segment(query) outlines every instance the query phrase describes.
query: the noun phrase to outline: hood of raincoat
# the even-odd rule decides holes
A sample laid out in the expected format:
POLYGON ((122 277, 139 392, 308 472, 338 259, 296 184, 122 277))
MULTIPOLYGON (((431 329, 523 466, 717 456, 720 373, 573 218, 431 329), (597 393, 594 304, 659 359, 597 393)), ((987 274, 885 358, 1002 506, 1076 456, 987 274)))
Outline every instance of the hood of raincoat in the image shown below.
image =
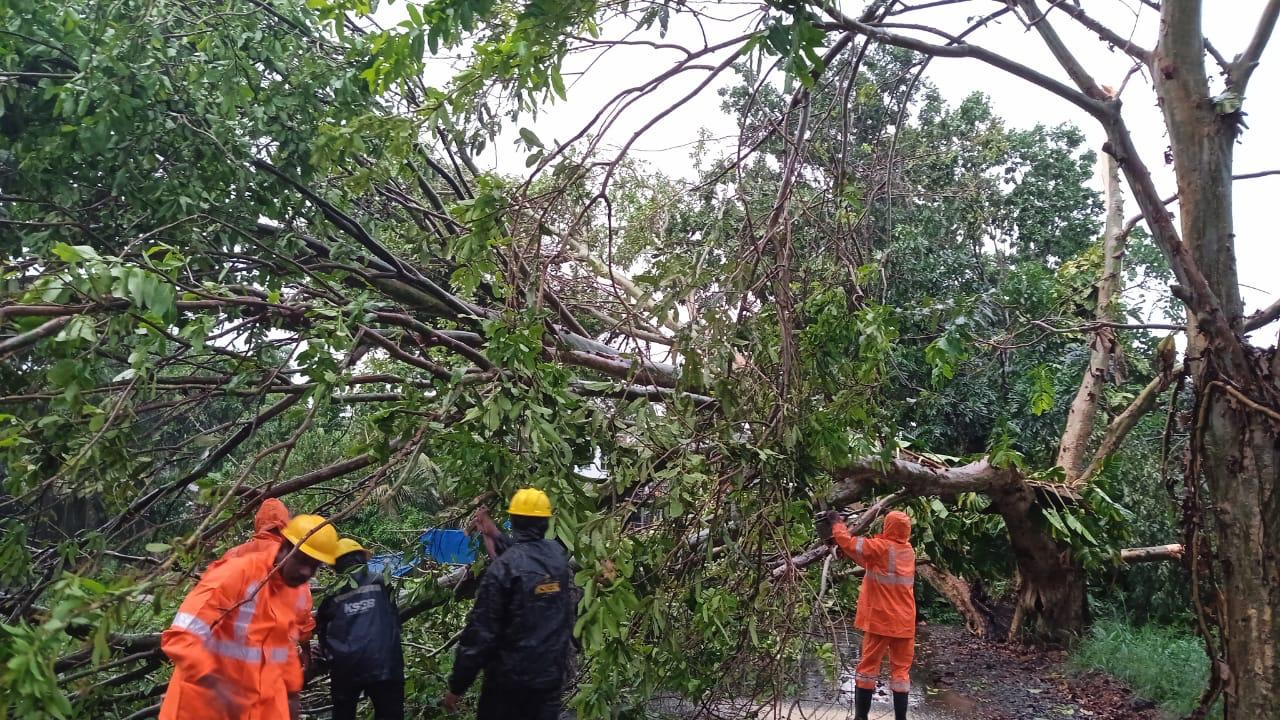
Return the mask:
POLYGON ((904 543, 909 541, 911 529, 911 522, 909 517, 906 513, 899 511, 892 511, 885 516, 883 536, 891 540, 904 543))
POLYGON ((289 513, 283 502, 275 498, 269 498, 262 503, 255 516, 255 535, 259 535, 274 531, 278 532, 286 526, 289 520, 289 513))

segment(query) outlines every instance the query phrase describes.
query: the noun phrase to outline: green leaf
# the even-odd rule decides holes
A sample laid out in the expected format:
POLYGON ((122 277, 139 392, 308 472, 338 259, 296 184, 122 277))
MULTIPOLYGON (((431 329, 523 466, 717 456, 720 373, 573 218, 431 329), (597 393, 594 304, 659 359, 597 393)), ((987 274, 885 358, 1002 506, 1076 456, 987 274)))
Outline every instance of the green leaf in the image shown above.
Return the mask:
POLYGON ((553 65, 550 71, 550 80, 552 88, 555 93, 562 101, 567 99, 566 87, 558 66, 553 65))
POLYGON ((60 259, 65 262, 72 263, 76 263, 88 260, 101 260, 100 256, 92 247, 83 245, 72 246, 64 243, 58 243, 51 248, 52 252, 60 259))
POLYGON ((158 554, 167 552, 171 550, 172 546, 168 544, 159 542, 152 542, 145 545, 145 550, 150 553, 158 554))
POLYGON ((1070 534, 1057 510, 1046 507, 1041 509, 1043 515, 1053 526, 1053 527, 1060 531, 1064 537, 1070 534))
POLYGON ((1088 540, 1090 544, 1097 545, 1098 542, 1085 526, 1076 518, 1074 514, 1068 512, 1063 514, 1067 525, 1088 540))
POLYGON ((532 131, 527 128, 519 128, 519 137, 528 145, 532 147, 543 149, 544 147, 542 142, 532 131))
POLYGON ((74 360, 65 358, 56 362, 47 372, 47 376, 50 382, 59 387, 65 387, 69 385, 77 379, 79 375, 79 363, 74 360))

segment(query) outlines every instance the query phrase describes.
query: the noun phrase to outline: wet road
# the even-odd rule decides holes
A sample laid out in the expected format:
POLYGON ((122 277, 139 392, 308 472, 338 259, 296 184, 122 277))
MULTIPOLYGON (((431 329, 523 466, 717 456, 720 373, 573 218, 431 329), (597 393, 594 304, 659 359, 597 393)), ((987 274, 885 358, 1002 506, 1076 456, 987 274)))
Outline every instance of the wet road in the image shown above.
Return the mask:
MULTIPOLYGON (((761 720, 848 720, 853 717, 854 671, 860 639, 857 631, 838 629, 834 638, 828 635, 821 642, 834 642, 838 655, 841 671, 833 683, 817 667, 811 667, 803 691, 796 696, 770 705, 746 700, 726 701, 715 704, 707 716, 718 718, 757 718, 761 720)), ((913 720, 972 720, 981 716, 976 710, 976 703, 949 690, 928 687, 929 668, 918 664, 912 671, 913 686, 910 693, 908 719, 913 720)), ((881 684, 873 699, 870 720, 894 720, 892 699, 886 685, 881 684)), ((703 717, 685 707, 681 717, 703 717)), ((927 642, 927 637, 921 636, 917 644, 927 642)))

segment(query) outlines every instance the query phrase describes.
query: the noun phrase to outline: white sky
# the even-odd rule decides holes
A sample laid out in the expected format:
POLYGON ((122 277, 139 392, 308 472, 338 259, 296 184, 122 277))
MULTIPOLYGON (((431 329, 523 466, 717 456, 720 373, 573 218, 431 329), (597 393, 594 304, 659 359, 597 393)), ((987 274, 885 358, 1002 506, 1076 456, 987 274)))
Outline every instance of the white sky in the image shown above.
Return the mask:
MULTIPOLYGON (((609 98, 664 71, 679 54, 642 47, 617 47, 602 55, 571 57, 565 69, 569 100, 540 108, 537 119, 523 118, 520 124, 533 130, 548 147, 577 133, 609 98)), ((953 104, 974 91, 989 95, 994 111, 1014 127, 1072 122, 1083 130, 1096 151, 1104 140, 1099 124, 1062 99, 973 59, 933 59, 926 75, 953 104)), ((1280 175, 1235 183, 1235 210, 1239 275, 1248 312, 1271 303, 1280 293, 1280 257, 1269 203, 1280 197, 1280 175)), ((693 99, 647 131, 631 152, 671 176, 692 179, 691 147, 704 128, 713 139, 734 134, 733 119, 721 113, 717 89, 733 83, 737 77, 728 72, 693 99)), ((1275 37, 1252 81, 1244 107, 1248 126, 1237 149, 1236 174, 1280 169, 1280 46, 1280 37, 1275 37)), ((1124 91, 1125 118, 1148 165, 1165 197, 1174 193, 1173 175, 1161 160, 1167 141, 1153 92, 1142 76, 1135 76, 1124 91)), ((1247 44, 1266 0, 1212 0, 1204 21, 1206 36, 1230 60, 1247 44)), ((1010 16, 970 37, 971 42, 1002 53, 1070 84, 1035 33, 1027 33, 1014 17, 1010 16)), ((1133 63, 1122 52, 1111 50, 1064 15, 1051 14, 1055 27, 1099 83, 1118 87, 1133 63)), ((706 73, 692 73, 667 82, 662 90, 631 107, 604 137, 605 145, 619 146, 652 117, 693 89, 706 73)), ((1132 30, 1135 41, 1148 49, 1155 45, 1156 13, 1144 7, 1136 19, 1132 8, 1142 7, 1140 0, 1092 0, 1083 7, 1114 29, 1132 30)), ((632 36, 696 49, 704 46, 703 32, 712 44, 747 29, 741 20, 698 24, 685 14, 673 12, 670 33, 661 41, 656 29, 632 36)), ((909 16, 902 22, 934 21, 940 27, 957 32, 965 27, 966 17, 989 13, 1004 3, 976 0, 958 8, 941 8, 909 16)), ((524 174, 525 150, 517 146, 514 126, 480 160, 504 173, 524 174)), ((759 3, 722 2, 703 5, 705 12, 726 19, 758 11, 759 3)), ((380 19, 391 20, 404 12, 399 2, 378 12, 380 19)), ((630 27, 618 22, 607 24, 603 36, 613 39, 630 27)), ((861 0, 844 0, 845 12, 856 13, 866 4, 861 0)), ((441 87, 447 84, 444 77, 427 77, 428 83, 441 87)), ((431 73, 448 74, 446 65, 434 62, 431 73)), ((1132 200, 1126 201, 1126 217, 1137 212, 1132 200)))

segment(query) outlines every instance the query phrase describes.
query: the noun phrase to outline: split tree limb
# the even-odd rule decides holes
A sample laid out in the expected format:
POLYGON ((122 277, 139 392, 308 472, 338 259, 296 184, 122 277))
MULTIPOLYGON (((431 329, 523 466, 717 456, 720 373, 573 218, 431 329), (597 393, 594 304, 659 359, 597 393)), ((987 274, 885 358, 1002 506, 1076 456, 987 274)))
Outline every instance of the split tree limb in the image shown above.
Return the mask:
POLYGON ((1168 544, 1158 546, 1124 549, 1120 551, 1120 559, 1123 563, 1130 564, 1169 561, 1180 561, 1183 557, 1185 547, 1181 544, 1168 544))
POLYGON ((965 619, 968 631, 973 635, 980 638, 990 638, 998 635, 992 611, 980 602, 973 586, 967 580, 929 564, 916 563, 916 575, 927 582, 936 591, 950 602, 965 619))
POLYGON ((1137 424, 1139 420, 1153 408, 1160 395, 1175 380, 1183 374, 1184 370, 1182 366, 1177 366, 1166 374, 1160 374, 1151 381, 1147 385, 1121 414, 1116 417, 1107 428, 1091 462, 1080 476, 1080 482, 1087 481, 1099 472, 1107 458, 1118 450, 1129 433, 1137 424))

